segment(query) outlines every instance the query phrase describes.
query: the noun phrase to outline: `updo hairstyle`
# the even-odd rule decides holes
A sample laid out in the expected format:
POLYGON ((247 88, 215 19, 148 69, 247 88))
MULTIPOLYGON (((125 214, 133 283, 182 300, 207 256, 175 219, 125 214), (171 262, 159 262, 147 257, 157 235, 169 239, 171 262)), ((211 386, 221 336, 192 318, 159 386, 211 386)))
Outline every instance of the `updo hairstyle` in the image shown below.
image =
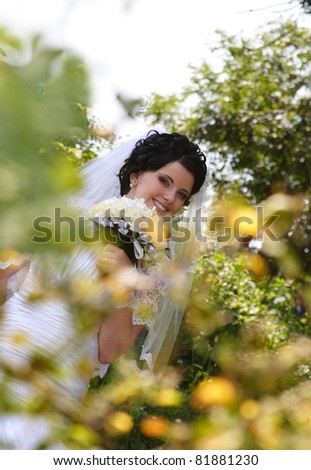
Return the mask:
POLYGON ((187 203, 192 195, 198 192, 203 184, 207 173, 206 160, 205 156, 197 144, 190 142, 186 136, 176 132, 170 133, 160 133, 157 131, 153 130, 147 133, 147 137, 136 142, 135 146, 130 155, 125 161, 118 174, 120 182, 121 196, 126 195, 130 190, 130 175, 134 173, 140 173, 146 171, 156 171, 165 166, 173 162, 177 161, 185 167, 194 177, 194 185, 191 194, 185 203, 187 203))

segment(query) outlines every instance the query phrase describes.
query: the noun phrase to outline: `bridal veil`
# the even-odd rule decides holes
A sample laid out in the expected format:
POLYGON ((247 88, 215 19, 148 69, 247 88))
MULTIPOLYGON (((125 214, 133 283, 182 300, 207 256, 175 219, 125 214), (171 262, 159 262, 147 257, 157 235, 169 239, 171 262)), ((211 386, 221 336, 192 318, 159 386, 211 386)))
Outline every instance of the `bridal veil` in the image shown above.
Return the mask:
MULTIPOLYGON (((141 350, 140 359, 145 362, 145 366, 150 369, 158 369, 165 366, 170 356, 179 331, 183 316, 186 309, 194 274, 194 267, 198 254, 198 245, 195 234, 196 226, 196 219, 199 215, 205 197, 205 184, 199 192, 192 197, 190 203, 176 225, 181 224, 188 231, 182 233, 192 234, 187 240, 183 237, 179 238, 176 232, 171 239, 171 248, 175 265, 174 277, 175 284, 168 295, 164 296, 155 319, 149 327, 141 350), (178 296, 172 294, 176 289, 183 294, 178 296), (179 286, 175 285, 178 278, 179 286)), ((120 187, 118 173, 125 160, 129 156, 137 141, 146 137, 149 131, 147 131, 132 138, 122 142, 110 150, 83 165, 80 170, 83 186, 79 193, 71 198, 71 205, 82 212, 87 211, 90 206, 103 200, 120 196, 120 187)), ((162 129, 155 129, 160 132, 166 132, 162 129)))

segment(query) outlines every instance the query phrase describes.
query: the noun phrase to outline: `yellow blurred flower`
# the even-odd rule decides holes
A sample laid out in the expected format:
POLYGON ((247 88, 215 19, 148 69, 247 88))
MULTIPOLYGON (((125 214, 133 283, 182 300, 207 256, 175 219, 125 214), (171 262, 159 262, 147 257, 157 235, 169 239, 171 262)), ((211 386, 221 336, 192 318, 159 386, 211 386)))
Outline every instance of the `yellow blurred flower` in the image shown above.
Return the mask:
POLYGON ((302 210, 304 201, 304 196, 302 193, 293 195, 290 195, 279 192, 274 194, 265 200, 263 204, 266 214, 270 214, 276 212, 280 212, 286 211, 294 213, 302 210))
POLYGON ((140 388, 138 383, 133 380, 128 380, 123 383, 119 383, 114 386, 106 396, 110 400, 112 404, 117 405, 123 404, 128 402, 138 396, 141 392, 140 388))
POLYGON ((94 299, 98 299, 102 293, 102 285, 98 282, 90 282, 88 278, 84 277, 76 277, 71 280, 70 285, 70 292, 75 302, 91 303, 92 305, 94 299))
POLYGON ((21 333, 17 333, 11 336, 11 342, 15 344, 16 345, 25 345, 29 342, 29 338, 26 336, 28 335, 23 332, 19 332, 21 333))
POLYGON ((23 256, 20 252, 14 249, 6 248, 8 249, 4 249, 0 250, 0 262, 2 262, 14 265, 18 264, 18 263, 23 256))
POLYGON ((69 438, 85 448, 90 448, 96 444, 99 440, 97 433, 87 426, 85 425, 80 424, 77 424, 73 425, 69 432, 69 438))
POLYGON ((165 418, 161 416, 151 416, 143 419, 140 424, 140 431, 145 435, 152 438, 163 438, 167 437, 170 431, 170 422, 165 418))
POLYGON ((239 199, 229 199, 217 201, 211 218, 209 222, 209 229, 212 233, 216 231, 222 238, 224 236, 226 242, 236 240, 240 241, 240 237, 253 237, 257 235, 258 227, 258 220, 256 208, 248 204, 243 200, 239 199))
POLYGON ((212 377, 212 378, 204 380, 197 386, 192 394, 191 399, 191 403, 194 408, 198 409, 202 409, 214 406, 226 406, 230 405, 236 401, 238 393, 234 384, 229 380, 225 378, 221 377, 212 377))
POLYGON ((233 228, 235 237, 243 237, 256 236, 258 228, 258 225, 256 209, 254 207, 241 205, 236 207, 233 211, 230 217, 230 223, 233 228))
MULTIPOLYGON (((25 255, 18 251, 13 249, 8 248, 0 250, 0 280, 8 277, 14 274, 29 264, 29 259, 25 255)), ((22 275, 24 276, 27 274, 25 273, 22 275)))
POLYGON ((94 371, 94 366, 93 361, 92 361, 86 357, 83 357, 77 364, 77 370, 86 377, 90 377, 94 371))
POLYGON ((244 255, 245 265, 248 270, 252 273, 253 273, 256 278, 260 279, 264 279, 269 274, 269 270, 268 265, 264 258, 260 255, 255 253, 245 253, 244 255))
POLYGON ((133 427, 133 419, 128 413, 120 411, 117 411, 110 416, 105 426, 106 429, 109 434, 114 436, 119 435, 125 434, 129 432, 130 432, 133 427))
POLYGON ((240 414, 243 418, 247 420, 251 420, 255 419, 258 415, 260 410, 260 405, 257 400, 250 399, 246 399, 248 400, 243 401, 240 406, 240 414))
POLYGON ((153 400, 153 402, 156 406, 165 407, 176 406, 180 406, 183 400, 183 394, 177 390, 173 389, 162 389, 164 390, 159 390, 156 394, 153 400))

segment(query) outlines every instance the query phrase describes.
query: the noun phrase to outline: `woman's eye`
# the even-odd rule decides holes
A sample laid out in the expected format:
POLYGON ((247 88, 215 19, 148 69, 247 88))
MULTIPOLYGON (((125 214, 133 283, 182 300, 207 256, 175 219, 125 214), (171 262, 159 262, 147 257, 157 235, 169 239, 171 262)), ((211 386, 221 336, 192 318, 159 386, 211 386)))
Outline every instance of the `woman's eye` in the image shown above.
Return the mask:
POLYGON ((162 177, 159 177, 160 182, 166 185, 169 185, 169 183, 167 179, 162 177))
POLYGON ((188 196, 186 194, 181 192, 182 193, 179 193, 180 198, 185 201, 186 200, 188 196))

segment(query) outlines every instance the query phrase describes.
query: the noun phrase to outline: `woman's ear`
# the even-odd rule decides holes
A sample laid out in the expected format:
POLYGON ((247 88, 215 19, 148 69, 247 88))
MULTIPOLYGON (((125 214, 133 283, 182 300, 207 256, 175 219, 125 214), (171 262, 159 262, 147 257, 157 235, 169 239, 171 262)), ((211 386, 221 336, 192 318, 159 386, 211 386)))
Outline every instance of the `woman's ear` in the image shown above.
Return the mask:
POLYGON ((130 188, 132 188, 136 186, 137 186, 138 178, 138 173, 131 173, 130 178, 130 188))

